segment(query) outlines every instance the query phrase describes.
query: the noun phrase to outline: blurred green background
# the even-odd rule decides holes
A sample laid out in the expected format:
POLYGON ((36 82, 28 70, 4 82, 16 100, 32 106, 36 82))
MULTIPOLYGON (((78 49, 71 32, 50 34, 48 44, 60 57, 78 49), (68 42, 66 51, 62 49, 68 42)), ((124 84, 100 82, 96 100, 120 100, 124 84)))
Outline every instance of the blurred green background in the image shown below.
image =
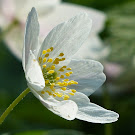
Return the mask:
MULTIPOLYGON (((86 134, 99 135, 135 135, 135 71, 134 59, 135 49, 135 1, 133 0, 74 0, 64 0, 64 2, 68 2, 95 8, 105 12, 108 18, 106 24, 105 30, 99 34, 105 42, 109 43, 111 50, 110 55, 106 58, 106 62, 107 61, 119 64, 125 68, 124 72, 118 77, 114 79, 108 77, 102 88, 104 94, 99 96, 95 95, 90 96, 91 101, 108 109, 114 110, 120 114, 120 118, 117 122, 110 124, 95 124, 77 120, 72 121, 68 121, 61 118, 55 115, 51 112, 46 109, 31 93, 26 96, 15 108, 6 119, 4 123, 0 127, 0 134, 11 135, 9 134, 22 135, 61 135, 82 135, 86 134), (111 92, 109 92, 110 86, 117 86, 111 88, 111 92), (113 90, 116 91, 118 90, 118 92, 113 92, 113 90)), ((14 57, 4 44, 5 44, 3 40, 0 43, 0 115, 9 105, 27 86, 21 62, 14 57)))

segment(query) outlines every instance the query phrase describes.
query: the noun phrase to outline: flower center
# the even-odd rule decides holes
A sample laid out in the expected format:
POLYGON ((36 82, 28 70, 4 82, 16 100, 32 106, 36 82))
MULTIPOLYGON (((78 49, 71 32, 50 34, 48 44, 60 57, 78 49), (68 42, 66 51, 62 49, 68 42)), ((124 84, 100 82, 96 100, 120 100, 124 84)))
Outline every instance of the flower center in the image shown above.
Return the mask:
POLYGON ((67 65, 63 66, 60 67, 59 64, 60 62, 65 61, 64 54, 65 53, 60 53, 55 59, 49 58, 49 54, 53 51, 54 48, 52 47, 50 48, 42 51, 42 55, 38 60, 40 65, 41 65, 43 76, 44 77, 46 86, 45 86, 44 90, 41 91, 41 94, 49 94, 50 96, 62 98, 62 99, 67 100, 72 96, 75 94, 76 90, 74 89, 69 89, 68 86, 72 85, 76 85, 79 83, 73 80, 70 80, 69 78, 73 73, 71 68, 66 66, 67 65))

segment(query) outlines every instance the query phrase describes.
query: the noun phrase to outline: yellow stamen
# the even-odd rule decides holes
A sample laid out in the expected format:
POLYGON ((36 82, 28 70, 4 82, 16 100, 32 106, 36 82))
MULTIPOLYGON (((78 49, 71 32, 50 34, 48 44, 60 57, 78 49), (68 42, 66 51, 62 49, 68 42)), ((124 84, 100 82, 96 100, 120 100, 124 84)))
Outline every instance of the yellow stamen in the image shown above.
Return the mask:
POLYGON ((56 77, 57 82, 60 78, 61 77, 56 77))
POLYGON ((48 57, 49 55, 50 54, 46 54, 45 57, 48 57))
POLYGON ((71 68, 67 68, 67 70, 71 70, 71 68))
POLYGON ((49 57, 48 62, 52 62, 53 60, 54 59, 50 58, 49 57))
POLYGON ((61 89, 65 91, 66 89, 66 87, 62 87, 61 89))
POLYGON ((68 66, 64 66, 61 68, 66 68, 68 66))
POLYGON ((47 52, 50 52, 51 50, 52 49, 47 49, 47 52))
POLYGON ((55 96, 57 95, 53 94, 54 97, 57 97, 55 96))
POLYGON ((68 77, 70 76, 70 73, 69 74, 68 72, 64 74, 68 77))
POLYGON ((50 74, 54 73, 54 70, 49 70, 48 73, 50 74))
POLYGON ((46 58, 44 58, 43 61, 44 64, 46 62, 46 58))
POLYGON ((68 95, 64 95, 64 100, 68 100, 69 98, 69 96, 68 95))
POLYGON ((54 71, 55 67, 54 64, 53 66, 52 64, 51 69, 53 69, 54 71))
POLYGON ((56 93, 56 96, 61 97, 62 97, 63 94, 61 93, 56 93))
POLYGON ((49 82, 49 80, 47 80, 46 79, 45 84, 48 84, 49 82))
POLYGON ((60 83, 62 82, 57 82, 58 85, 62 84, 60 83))
POLYGON ((62 58, 61 61, 64 61, 65 59, 66 58, 62 58))
POLYGON ((64 84, 63 83, 59 83, 59 86, 64 86, 64 84))
POLYGON ((67 82, 63 82, 64 86, 68 86, 68 83, 67 82))
POLYGON ((74 81, 74 84, 78 84, 78 82, 74 81))
POLYGON ((61 75, 60 78, 64 78, 64 75, 61 75))
POLYGON ((50 51, 53 51, 53 47, 49 48, 52 50, 50 51))
POLYGON ((73 83, 69 82, 68 81, 68 85, 71 85, 73 83))
POLYGON ((52 90, 54 93, 56 89, 52 89, 52 90))
POLYGON ((47 53, 46 49, 45 51, 44 49, 42 52, 43 55, 47 53))
POLYGON ((55 85, 55 83, 52 83, 50 87, 50 89, 53 89, 55 85))
POLYGON ((74 94, 76 91, 75 89, 71 89, 71 90, 74 94))
POLYGON ((51 92, 47 90, 46 92, 50 95, 52 95, 52 93, 51 92))
POLYGON ((42 57, 40 57, 38 58, 40 63, 41 63, 42 59, 42 57))
POLYGON ((69 79, 65 79, 64 81, 69 81, 69 79))
POLYGON ((59 71, 63 72, 65 70, 62 68, 60 68, 59 71))
POLYGON ((60 53, 59 56, 64 56, 64 53, 60 53))
POLYGON ((46 66, 46 64, 44 64, 43 67, 44 69, 46 66))
POLYGON ((72 70, 71 72, 68 73, 73 74, 72 70))
POLYGON ((45 94, 45 92, 43 91, 41 91, 41 94, 45 94))
POLYGON ((49 67, 45 70, 49 71, 51 69, 49 67))
POLYGON ((76 95, 73 93, 68 93, 71 95, 76 95))

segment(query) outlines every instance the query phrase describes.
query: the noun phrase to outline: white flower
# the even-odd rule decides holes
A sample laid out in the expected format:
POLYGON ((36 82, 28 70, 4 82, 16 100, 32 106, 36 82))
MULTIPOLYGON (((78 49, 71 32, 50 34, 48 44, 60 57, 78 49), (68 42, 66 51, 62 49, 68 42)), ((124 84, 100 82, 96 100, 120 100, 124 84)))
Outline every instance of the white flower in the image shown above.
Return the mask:
POLYGON ((91 21, 87 15, 83 13, 77 16, 70 19, 70 20, 60 24, 53 29, 47 36, 41 46, 38 42, 39 30, 39 25, 37 16, 35 8, 32 9, 28 16, 25 33, 25 38, 23 52, 23 57, 22 61, 28 86, 33 93, 41 102, 47 108, 54 113, 68 120, 72 120, 76 118, 82 120, 95 123, 108 123, 113 122, 117 120, 119 116, 118 114, 112 111, 107 110, 95 104, 91 103, 87 96, 91 95, 98 87, 100 87, 105 80, 105 76, 103 72, 103 66, 98 62, 90 60, 78 60, 72 59, 72 57, 76 51, 80 48, 82 44, 89 34, 91 27, 91 21))
POLYGON ((93 21, 93 26, 90 34, 81 49, 77 53, 74 57, 75 58, 79 57, 82 58, 88 58, 95 59, 97 60, 106 57, 109 52, 108 48, 104 47, 104 45, 101 39, 99 38, 98 33, 101 32, 104 26, 105 19, 106 17, 104 13, 95 9, 90 8, 86 8, 86 7, 73 4, 66 3, 59 0, 7 0, 0 0, 0 25, 3 29, 7 28, 8 25, 13 22, 14 18, 18 20, 19 24, 6 35, 5 40, 7 44, 8 47, 15 56, 21 60, 21 54, 23 45, 22 43, 22 39, 24 31, 25 21, 26 16, 32 7, 36 7, 37 10, 39 14, 39 20, 41 29, 40 34, 40 41, 41 43, 45 36, 48 34, 50 30, 58 24, 67 20, 72 17, 81 12, 86 12, 93 21))

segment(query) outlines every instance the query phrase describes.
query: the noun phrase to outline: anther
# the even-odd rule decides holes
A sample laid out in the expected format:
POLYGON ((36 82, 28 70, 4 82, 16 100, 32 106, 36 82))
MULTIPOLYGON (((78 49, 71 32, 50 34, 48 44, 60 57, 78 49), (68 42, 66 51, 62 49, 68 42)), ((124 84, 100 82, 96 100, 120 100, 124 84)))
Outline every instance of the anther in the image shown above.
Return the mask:
POLYGON ((70 95, 74 95, 74 93, 69 93, 70 95))
POLYGON ((64 81, 69 81, 69 79, 64 79, 64 81))
POLYGON ((68 66, 64 66, 61 68, 66 68, 68 66))
POLYGON ((50 52, 51 50, 52 49, 47 49, 47 52, 50 52))
POLYGON ((45 84, 48 84, 49 82, 49 80, 47 80, 46 79, 45 84))
POLYGON ((59 71, 64 72, 64 69, 62 68, 60 68, 59 71))
POLYGON ((73 83, 69 82, 68 81, 68 85, 71 85, 73 83))
POLYGON ((60 53, 59 56, 64 56, 64 53, 60 53))
POLYGON ((63 94, 61 93, 57 93, 56 96, 61 97, 62 97, 63 94))
POLYGON ((44 64, 43 67, 44 69, 46 66, 46 64, 44 64))
POLYGON ((74 84, 78 84, 78 82, 74 81, 74 84))
POLYGON ((54 64, 53 66, 52 64, 51 69, 53 69, 54 71, 55 67, 54 64))
POLYGON ((63 82, 64 86, 68 86, 68 83, 67 82, 63 82))
POLYGON ((50 54, 46 54, 45 57, 48 57, 49 55, 50 54))
POLYGON ((57 82, 60 78, 61 77, 56 77, 57 82))
POLYGON ((65 91, 66 89, 66 87, 62 87, 61 89, 65 91))
POLYGON ((42 52, 43 55, 47 53, 46 49, 45 51, 44 49, 42 52))
POLYGON ((68 73, 73 74, 72 70, 71 72, 68 73))
POLYGON ((76 91, 75 89, 71 89, 71 90, 74 94, 76 91))
POLYGON ((45 94, 45 92, 43 91, 41 91, 41 94, 45 94))
POLYGON ((53 47, 50 47, 51 51, 53 51, 53 47))
POLYGON ((60 78, 64 78, 64 75, 61 75, 60 78))
POLYGON ((68 100, 69 98, 69 96, 68 95, 64 95, 64 100, 68 100))
POLYGON ((50 74, 54 73, 54 70, 49 70, 48 73, 50 74))
POLYGON ((61 61, 64 61, 65 59, 66 58, 62 58, 61 61))
POLYGON ((67 68, 67 70, 71 70, 71 68, 67 68))
POLYGON ((70 73, 69 74, 68 72, 64 74, 68 77, 70 76, 70 73))
POLYGON ((43 61, 44 64, 46 62, 46 58, 44 58, 43 61))
POLYGON ((54 59, 50 58, 49 57, 48 62, 52 62, 53 60, 54 59))

